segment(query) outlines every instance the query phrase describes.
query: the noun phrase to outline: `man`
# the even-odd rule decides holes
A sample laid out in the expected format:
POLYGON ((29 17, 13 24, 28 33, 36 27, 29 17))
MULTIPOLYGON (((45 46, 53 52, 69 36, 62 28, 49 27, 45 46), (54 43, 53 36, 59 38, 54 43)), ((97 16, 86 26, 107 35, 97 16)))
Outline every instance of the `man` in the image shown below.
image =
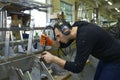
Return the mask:
POLYGON ((95 80, 120 80, 120 44, 119 40, 118 40, 114 38, 107 32, 105 30, 98 26, 94 24, 82 21, 76 21, 72 26, 72 28, 67 22, 59 23, 55 24, 54 28, 56 39, 56 41, 52 41, 49 37, 41 37, 41 45, 45 45, 45 41, 46 43, 46 45, 56 45, 56 46, 64 48, 68 46, 72 43, 73 40, 76 40, 76 45, 77 51, 76 56, 74 62, 64 60, 58 57, 51 54, 50 52, 46 51, 43 52, 44 54, 40 56, 48 63, 52 63, 52 62, 57 64, 63 68, 72 72, 77 73, 81 72, 90 54, 95 57, 99 59, 100 61, 98 65, 94 79, 95 80), (65 28, 63 27, 69 27, 69 29, 65 28))

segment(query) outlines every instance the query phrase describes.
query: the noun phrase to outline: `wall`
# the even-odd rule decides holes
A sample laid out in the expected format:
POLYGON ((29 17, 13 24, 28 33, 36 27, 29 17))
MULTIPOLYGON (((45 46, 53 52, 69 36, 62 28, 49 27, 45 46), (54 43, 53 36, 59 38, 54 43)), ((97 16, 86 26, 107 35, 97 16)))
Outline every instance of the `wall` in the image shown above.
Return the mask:
POLYGON ((73 13, 73 22, 75 19, 74 15, 75 16, 74 10, 75 11, 74 7, 75 3, 75 0, 51 0, 52 8, 51 9, 51 13, 49 14, 53 15, 59 12, 60 12, 60 1, 63 1, 72 5, 73 5, 73 9, 72 7, 73 13))
POLYGON ((65 2, 73 5, 73 10, 72 8, 73 12, 73 21, 79 20, 78 15, 77 17, 78 13, 78 9, 81 3, 84 3, 82 2, 86 3, 86 9, 89 11, 87 11, 89 19, 90 20, 92 20, 92 15, 94 7, 95 9, 97 6, 99 11, 98 12, 98 18, 97 22, 99 23, 100 21, 100 17, 101 15, 106 18, 110 20, 111 19, 113 19, 113 17, 109 14, 107 10, 106 11, 103 7, 99 6, 102 5, 101 2, 102 1, 97 1, 97 2, 94 0, 51 0, 51 3, 53 7, 51 9, 51 15, 55 13, 60 12, 60 1, 64 1, 65 2))

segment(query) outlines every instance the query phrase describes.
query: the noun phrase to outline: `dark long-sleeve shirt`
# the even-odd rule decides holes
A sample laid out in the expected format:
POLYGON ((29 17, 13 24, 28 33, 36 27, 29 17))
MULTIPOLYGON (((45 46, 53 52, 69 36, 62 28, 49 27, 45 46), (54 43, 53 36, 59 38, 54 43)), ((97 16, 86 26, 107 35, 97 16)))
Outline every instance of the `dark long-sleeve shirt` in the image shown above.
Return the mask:
MULTIPOLYGON (((105 62, 110 62, 115 63, 119 62, 120 64, 120 41, 118 40, 117 40, 110 35, 109 34, 109 33, 105 31, 105 30, 98 26, 97 25, 82 21, 78 21, 73 24, 73 27, 76 26, 78 27, 76 39, 76 43, 77 51, 76 56, 74 62, 68 61, 66 61, 66 63, 64 67, 66 69, 75 73, 77 73, 81 72, 90 54, 99 59, 105 62)), ((66 47, 65 44, 61 44, 61 47, 66 47)), ((69 42, 67 45, 68 46, 69 42)))

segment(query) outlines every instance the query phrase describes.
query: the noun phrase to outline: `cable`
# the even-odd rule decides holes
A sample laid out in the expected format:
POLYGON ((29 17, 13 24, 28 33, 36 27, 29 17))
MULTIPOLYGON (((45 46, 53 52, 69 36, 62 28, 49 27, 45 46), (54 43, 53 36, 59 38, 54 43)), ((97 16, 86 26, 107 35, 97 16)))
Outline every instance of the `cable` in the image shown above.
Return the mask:
POLYGON ((56 40, 55 35, 54 28, 50 25, 49 25, 45 27, 43 31, 44 35, 47 28, 48 29, 52 29, 53 31, 54 40, 56 40))

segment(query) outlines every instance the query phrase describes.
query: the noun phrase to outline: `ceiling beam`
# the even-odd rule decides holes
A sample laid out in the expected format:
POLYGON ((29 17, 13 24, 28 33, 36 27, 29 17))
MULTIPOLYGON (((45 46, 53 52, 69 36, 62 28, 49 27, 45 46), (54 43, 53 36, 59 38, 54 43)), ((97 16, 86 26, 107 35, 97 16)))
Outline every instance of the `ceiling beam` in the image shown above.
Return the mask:
POLYGON ((120 13, 116 12, 111 14, 115 15, 120 15, 120 13))
POLYGON ((117 4, 109 5, 104 6, 109 9, 118 8, 120 8, 120 3, 115 3, 117 4))

